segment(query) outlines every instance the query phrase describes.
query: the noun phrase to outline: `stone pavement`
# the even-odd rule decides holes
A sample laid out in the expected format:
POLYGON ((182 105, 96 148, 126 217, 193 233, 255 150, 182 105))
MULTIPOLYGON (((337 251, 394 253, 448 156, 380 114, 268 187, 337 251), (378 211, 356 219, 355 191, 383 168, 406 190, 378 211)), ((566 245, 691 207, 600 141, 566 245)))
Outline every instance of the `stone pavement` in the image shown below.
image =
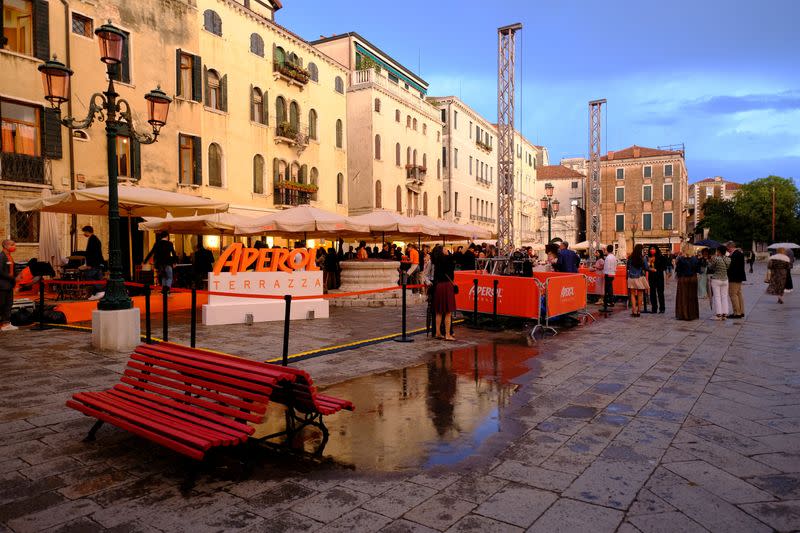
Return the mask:
MULTIPOLYGON (((792 293, 782 307, 764 293, 763 269, 744 288, 748 316, 743 320, 713 322, 706 302, 701 303, 701 321, 677 322, 670 313, 632 318, 623 309, 587 327, 576 328, 539 343, 540 351, 502 415, 509 429, 489 437, 476 456, 453 466, 397 472, 366 472, 282 457, 268 459, 244 482, 216 472, 202 477, 190 495, 181 495, 178 486, 185 471, 174 455, 113 428, 102 428, 95 443, 80 442, 92 422, 62 405, 77 390, 104 388, 116 380, 125 356, 90 353, 86 333, 21 331, 2 335, 0 401, 0 531, 345 531, 544 531, 792 531, 800 528, 800 298, 792 293)), ((411 364, 452 346, 418 337, 414 344, 385 343, 297 363, 326 384, 411 364)), ((372 310, 347 324, 343 332, 365 336, 397 318, 396 311, 372 310)), ((250 346, 279 344, 279 337, 248 333, 250 346)), ((482 342, 488 334, 458 330, 461 345, 482 342)), ((668 308, 672 309, 674 281, 668 283, 668 308)), ((335 319, 325 326, 335 342, 335 319)))

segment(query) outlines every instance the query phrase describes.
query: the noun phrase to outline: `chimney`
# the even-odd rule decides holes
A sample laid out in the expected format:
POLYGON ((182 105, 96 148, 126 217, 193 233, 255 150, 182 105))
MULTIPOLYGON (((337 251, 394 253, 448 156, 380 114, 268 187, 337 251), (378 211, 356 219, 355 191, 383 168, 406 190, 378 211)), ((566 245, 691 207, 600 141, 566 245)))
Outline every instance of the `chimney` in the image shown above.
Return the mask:
POLYGON ((613 151, 608 151, 607 158, 610 161, 614 159, 615 152, 613 151))
POLYGON ((639 147, 635 145, 633 147, 633 157, 635 158, 639 158, 641 154, 640 147, 639 147))

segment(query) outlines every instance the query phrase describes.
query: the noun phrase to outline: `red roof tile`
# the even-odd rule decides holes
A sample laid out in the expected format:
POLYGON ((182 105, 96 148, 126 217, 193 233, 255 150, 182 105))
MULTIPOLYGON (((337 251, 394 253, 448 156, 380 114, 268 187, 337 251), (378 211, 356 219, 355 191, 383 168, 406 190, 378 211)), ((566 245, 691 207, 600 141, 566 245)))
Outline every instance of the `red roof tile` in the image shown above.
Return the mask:
POLYGON ((609 155, 612 155, 611 160, 619 160, 641 158, 652 157, 666 155, 682 155, 681 151, 662 150, 634 145, 633 146, 617 151, 610 151, 605 155, 601 157, 602 161, 609 161, 609 155))
POLYGON ((548 166, 542 166, 537 168, 537 180, 548 179, 584 178, 585 176, 579 172, 563 165, 550 165, 548 166))

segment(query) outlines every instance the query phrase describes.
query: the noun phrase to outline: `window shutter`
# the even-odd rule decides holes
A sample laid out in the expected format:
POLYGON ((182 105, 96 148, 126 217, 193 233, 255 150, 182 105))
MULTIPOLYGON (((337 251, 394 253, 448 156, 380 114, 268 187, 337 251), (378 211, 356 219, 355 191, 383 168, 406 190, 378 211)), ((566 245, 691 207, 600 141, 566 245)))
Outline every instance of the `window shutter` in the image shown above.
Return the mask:
POLYGON ((221 110, 226 112, 228 111, 227 100, 227 75, 224 75, 220 81, 221 97, 221 110))
POLYGON ((46 0, 34 0, 33 12, 34 20, 34 55, 39 59, 46 61, 50 59, 49 26, 49 2, 46 0))
POLYGON ((205 65, 203 68, 203 90, 205 95, 204 104, 205 106, 210 107, 210 99, 208 83, 208 70, 205 65))
MULTIPOLYGON (((2 30, 0 28, 0 49, 4 48, 7 42, 7 38, 4 35, 2 30)), ((0 13, 4 12, 3 11, 3 0, 0 0, 0 13)), ((2 24, 1 21, 0 24, 2 24)))
POLYGON ((193 151, 193 185, 202 185, 203 182, 202 177, 202 143, 200 137, 192 137, 193 145, 192 143, 193 151))
POLYGON ((253 86, 254 85, 250 84, 250 119, 251 121, 255 121, 254 99, 254 95, 253 86))
POLYGON ((263 118, 263 124, 268 125, 269 123, 269 101, 268 94, 266 91, 262 95, 262 102, 263 112, 262 110, 263 118))
POLYGON ((126 32, 126 38, 123 43, 122 54, 122 61, 120 65, 120 80, 124 83, 131 83, 130 68, 130 34, 126 32))
POLYGON ((129 137, 131 157, 131 177, 134 179, 141 179, 141 146, 139 141, 133 136, 129 137))
POLYGON ((203 102, 203 90, 202 77, 201 58, 198 56, 192 56, 192 85, 193 83, 191 99, 198 102, 203 102))
POLYGON ((51 159, 62 159, 62 143, 60 117, 60 112, 58 109, 44 108, 41 121, 42 130, 41 135, 42 152, 45 157, 51 159))
POLYGON ((182 54, 181 49, 177 49, 176 52, 176 95, 187 96, 183 94, 182 81, 181 58, 182 54))

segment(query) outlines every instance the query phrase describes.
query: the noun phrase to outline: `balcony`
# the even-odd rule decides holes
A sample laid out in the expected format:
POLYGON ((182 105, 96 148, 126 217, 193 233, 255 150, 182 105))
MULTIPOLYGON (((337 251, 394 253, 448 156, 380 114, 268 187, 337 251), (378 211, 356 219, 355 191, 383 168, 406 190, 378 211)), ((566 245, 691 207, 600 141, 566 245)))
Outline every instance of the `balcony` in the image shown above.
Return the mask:
POLYGON ((423 211, 419 209, 407 209, 406 212, 406 216, 409 217, 414 217, 420 215, 424 215, 423 211))
POLYGON ((488 153, 491 153, 493 149, 492 146, 487 143, 486 143, 479 139, 476 139, 476 146, 480 149, 488 153))
POLYGON ((423 166, 419 165, 406 165, 407 176, 407 180, 412 180, 420 184, 424 183, 425 177, 427 172, 427 168, 423 166))
POLYGON ((302 205, 309 204, 312 199, 313 194, 318 190, 318 186, 311 184, 302 184, 297 182, 285 181, 279 181, 274 184, 274 191, 273 202, 276 207, 292 207, 302 205))
POLYGON ((310 76, 308 71, 304 67, 287 62, 273 61, 273 75, 276 80, 280 79, 284 81, 289 85, 294 85, 298 87, 302 90, 309 80, 310 76))
POLYGON ((412 92, 403 88, 399 85, 392 82, 382 73, 376 72, 374 69, 356 70, 350 74, 350 90, 358 90, 378 86, 396 97, 401 99, 405 104, 432 119, 438 120, 440 113, 438 108, 428 103, 424 98, 420 98, 416 91, 412 92))
POLYGON ((4 152, 0 154, 0 180, 45 185, 46 181, 45 165, 44 158, 14 153, 4 152))
POLYGON ((281 122, 276 126, 275 133, 275 144, 285 143, 290 146, 297 146, 300 153, 308 145, 309 137, 307 128, 303 125, 296 125, 289 122, 281 122))

